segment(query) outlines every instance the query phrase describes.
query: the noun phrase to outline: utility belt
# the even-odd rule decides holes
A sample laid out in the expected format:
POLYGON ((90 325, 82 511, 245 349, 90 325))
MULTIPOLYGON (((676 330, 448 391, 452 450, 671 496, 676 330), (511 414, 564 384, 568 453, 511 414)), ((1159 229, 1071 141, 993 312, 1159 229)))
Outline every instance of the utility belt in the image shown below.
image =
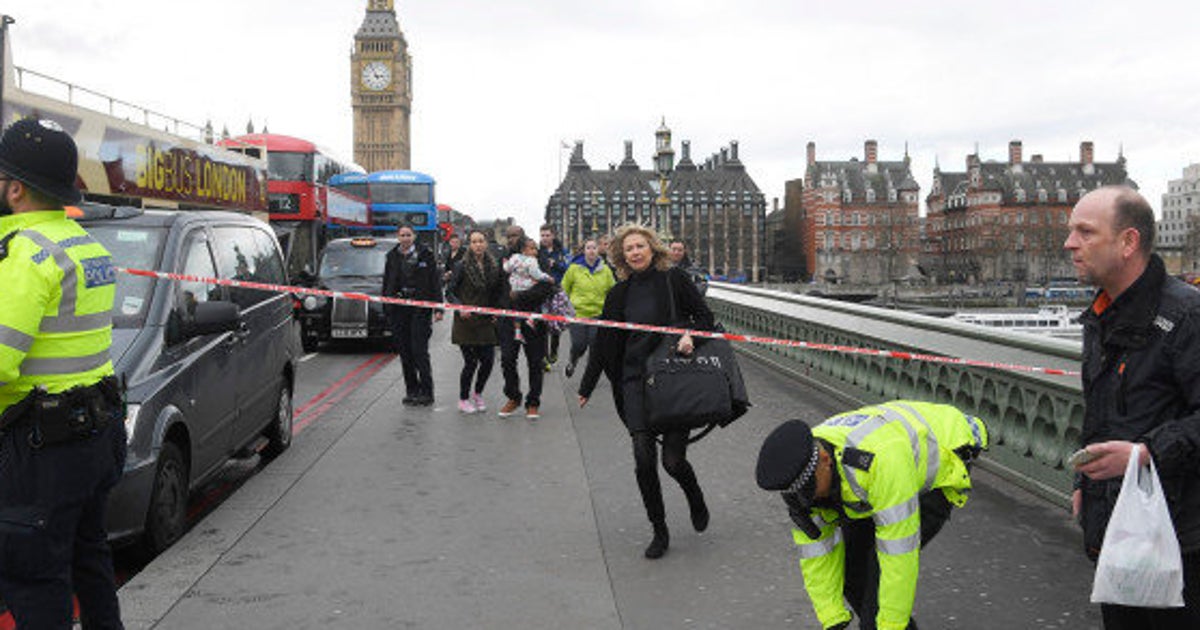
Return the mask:
POLYGON ((35 388, 24 398, 7 409, 0 417, 0 435, 15 429, 30 429, 29 444, 36 449, 89 438, 108 427, 110 423, 124 420, 126 412, 122 386, 114 376, 108 376, 93 385, 78 387, 56 394, 50 394, 40 387, 35 388))
POLYGON ((396 290, 396 297, 407 299, 413 298, 417 296, 418 290, 416 287, 401 287, 396 290))

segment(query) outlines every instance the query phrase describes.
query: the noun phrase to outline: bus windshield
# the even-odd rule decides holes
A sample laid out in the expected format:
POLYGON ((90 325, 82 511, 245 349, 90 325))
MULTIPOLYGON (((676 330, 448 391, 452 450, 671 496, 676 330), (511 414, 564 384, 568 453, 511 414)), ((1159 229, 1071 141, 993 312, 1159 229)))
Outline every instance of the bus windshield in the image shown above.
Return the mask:
MULTIPOLYGON (((166 231, 161 228, 125 225, 117 225, 88 222, 86 226, 88 233, 103 245, 112 255, 114 262, 117 266, 134 269, 157 270, 166 231)), ((118 328, 137 328, 142 326, 148 309, 155 279, 123 273, 118 273, 113 313, 113 327, 118 328)))
POLYGON ((281 181, 312 181, 313 163, 312 154, 292 152, 268 152, 268 170, 270 180, 281 181))
POLYGON ((336 185, 335 188, 351 195, 364 199, 369 199, 368 194, 368 184, 364 182, 362 183, 344 183, 336 185))
POLYGON ((432 204, 431 185, 424 183, 370 183, 370 199, 373 204, 432 204))

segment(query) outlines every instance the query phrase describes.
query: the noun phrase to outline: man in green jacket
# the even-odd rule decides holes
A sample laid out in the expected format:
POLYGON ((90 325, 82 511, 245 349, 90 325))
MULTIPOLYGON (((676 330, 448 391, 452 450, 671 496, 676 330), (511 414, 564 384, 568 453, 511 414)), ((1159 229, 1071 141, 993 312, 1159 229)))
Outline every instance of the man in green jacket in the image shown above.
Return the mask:
MULTIPOLYGON (((597 240, 591 239, 585 242, 583 254, 573 259, 562 280, 562 287, 575 309, 578 318, 595 318, 600 314, 608 292, 615 284, 615 278, 610 267, 601 258, 597 240)), ((590 346, 596 335, 597 327, 578 324, 570 326, 571 338, 571 346, 568 364, 565 369, 565 374, 569 378, 573 375, 578 361, 590 346)))
POLYGON ((765 490, 780 492, 796 525, 792 538, 799 549, 804 582, 822 628, 847 628, 852 617, 845 602, 860 616, 862 629, 900 630, 917 628, 911 617, 919 569, 919 550, 942 528, 953 507, 962 507, 971 487, 969 466, 989 444, 985 423, 951 406, 909 401, 895 401, 839 414, 810 429, 802 420, 789 420, 775 429, 763 442, 757 465, 757 483, 765 490))

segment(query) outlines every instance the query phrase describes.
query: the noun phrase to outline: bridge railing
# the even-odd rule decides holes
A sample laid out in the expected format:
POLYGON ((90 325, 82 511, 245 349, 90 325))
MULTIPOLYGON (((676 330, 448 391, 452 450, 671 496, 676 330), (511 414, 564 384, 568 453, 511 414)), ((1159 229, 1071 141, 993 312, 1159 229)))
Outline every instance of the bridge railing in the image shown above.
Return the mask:
MULTIPOLYGON (((952 404, 987 421, 993 446, 980 464, 1047 498, 1068 505, 1072 476, 1064 461, 1077 448, 1082 426, 1083 406, 1079 376, 1060 376, 755 344, 738 344, 739 349, 826 389, 850 402, 866 404, 898 398, 911 398, 952 404)), ((707 295, 710 306, 728 331, 836 345, 900 351, 1077 371, 1080 364, 1080 342, 1000 331, 928 316, 744 286, 713 283, 707 295)))

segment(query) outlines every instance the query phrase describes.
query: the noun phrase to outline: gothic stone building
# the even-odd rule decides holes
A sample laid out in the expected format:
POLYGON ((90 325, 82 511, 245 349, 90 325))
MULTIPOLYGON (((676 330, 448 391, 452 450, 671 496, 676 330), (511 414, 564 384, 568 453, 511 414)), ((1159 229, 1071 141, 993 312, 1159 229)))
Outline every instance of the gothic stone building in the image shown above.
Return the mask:
POLYGON ((864 146, 864 159, 851 158, 845 161, 817 161, 815 143, 809 142, 806 149, 807 167, 803 181, 791 180, 785 185, 785 224, 793 226, 797 243, 804 253, 804 269, 814 280, 832 283, 880 284, 904 278, 915 268, 919 252, 919 186, 912 175, 908 154, 900 161, 878 161, 878 143, 868 139, 864 146))
POLYGON ((1055 279, 1073 280, 1075 275, 1070 256, 1062 247, 1068 234, 1068 218, 1075 203, 1087 192, 1106 185, 1135 185, 1128 177, 1123 154, 1113 163, 1094 162, 1092 141, 1081 142, 1079 162, 1045 162, 1041 155, 1033 155, 1030 161, 1023 161, 1021 140, 1010 141, 1008 162, 981 161, 977 153, 966 156, 966 172, 944 172, 935 166, 931 191, 927 199, 927 232, 921 263, 939 282, 970 282, 1013 281, 1046 284, 1055 279))
POLYGON ((394 10, 394 0, 369 0, 365 17, 355 37, 351 61, 351 97, 353 117, 354 160, 369 172, 384 170, 406 170, 410 168, 411 147, 410 125, 412 101, 412 62, 394 10))
POLYGON ((758 282, 765 273, 765 199, 740 159, 736 140, 699 165, 691 160, 689 141, 682 142, 682 157, 676 165, 670 130, 664 123, 656 133, 655 170, 643 170, 633 158, 633 141, 626 141, 624 159, 605 170, 593 170, 584 157, 583 141, 576 141, 565 177, 548 201, 544 217, 570 247, 576 247, 587 238, 612 233, 624 223, 640 223, 656 229, 663 237, 683 240, 693 263, 715 275, 758 282), (659 195, 665 181, 666 197, 659 195))

